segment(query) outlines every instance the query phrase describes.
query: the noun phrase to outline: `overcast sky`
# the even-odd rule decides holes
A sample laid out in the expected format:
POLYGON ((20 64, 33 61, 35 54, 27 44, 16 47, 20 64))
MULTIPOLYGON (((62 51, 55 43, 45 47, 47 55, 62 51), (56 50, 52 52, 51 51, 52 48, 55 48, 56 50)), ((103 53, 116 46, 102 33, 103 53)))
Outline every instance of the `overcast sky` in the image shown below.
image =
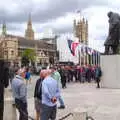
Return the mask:
POLYGON ((36 33, 36 35, 35 33, 36 38, 41 37, 43 32, 49 30, 47 29, 52 28, 55 33, 59 34, 68 33, 72 33, 73 28, 73 20, 75 19, 76 15, 78 16, 76 13, 77 9, 81 11, 81 15, 88 19, 89 25, 89 45, 94 48, 99 49, 97 50, 103 51, 103 44, 108 32, 108 23, 107 12, 109 11, 120 12, 120 7, 119 9, 120 1, 120 0, 5 0, 1 2, 0 3, 0 21, 1 25, 4 20, 5 20, 7 25, 8 33, 10 33, 24 36, 24 32, 26 27, 26 23, 30 12, 32 16, 33 26, 33 27, 36 33))

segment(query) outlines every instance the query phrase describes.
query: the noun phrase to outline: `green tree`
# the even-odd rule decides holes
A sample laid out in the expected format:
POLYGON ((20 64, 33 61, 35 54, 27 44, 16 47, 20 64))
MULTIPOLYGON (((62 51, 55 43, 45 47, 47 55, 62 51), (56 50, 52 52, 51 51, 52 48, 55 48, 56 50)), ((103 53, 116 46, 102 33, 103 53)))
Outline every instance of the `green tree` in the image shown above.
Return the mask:
POLYGON ((27 65, 29 65, 29 62, 34 63, 36 58, 36 54, 34 49, 28 49, 30 48, 26 49, 25 49, 22 54, 22 64, 26 66, 27 65))

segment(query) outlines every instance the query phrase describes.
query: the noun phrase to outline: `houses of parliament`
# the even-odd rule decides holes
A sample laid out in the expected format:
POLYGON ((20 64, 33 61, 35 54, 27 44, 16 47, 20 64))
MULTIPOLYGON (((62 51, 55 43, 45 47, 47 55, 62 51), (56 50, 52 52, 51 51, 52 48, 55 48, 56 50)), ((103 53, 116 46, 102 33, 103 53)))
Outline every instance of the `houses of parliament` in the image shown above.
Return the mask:
POLYGON ((0 58, 1 58, 10 62, 16 63, 17 64, 21 64, 21 60, 22 52, 26 49, 34 49, 36 54, 36 62, 41 64, 48 63, 54 63, 57 59, 56 54, 57 50, 56 43, 56 37, 50 38, 44 38, 40 40, 36 40, 34 36, 34 31, 32 27, 32 22, 31 17, 29 17, 27 25, 27 30, 26 28, 24 37, 18 36, 16 36, 12 34, 8 34, 7 31, 7 27, 5 23, 2 26, 2 34, 0 36, 0 58))
MULTIPOLYGON (((36 54, 36 58, 35 62, 38 63, 42 64, 49 63, 47 64, 51 63, 52 64, 58 61, 59 59, 59 55, 57 49, 57 41, 56 43, 57 37, 55 36, 51 38, 35 39, 34 30, 33 30, 31 17, 30 15, 27 23, 27 27, 24 34, 24 37, 20 36, 17 36, 13 34, 8 34, 7 31, 7 27, 5 23, 3 23, 2 28, 2 32, 0 36, 0 59, 3 59, 14 63, 22 65, 21 64, 21 58, 23 51, 29 48, 30 49, 34 49, 36 54)), ((74 20, 73 23, 73 30, 74 36, 76 36, 79 40, 79 42, 84 44, 88 45, 88 21, 83 18, 78 21, 74 20)))
MULTIPOLYGON (((73 23, 73 28, 74 36, 78 38, 80 44, 84 44, 84 45, 88 46, 88 21, 83 17, 84 18, 79 17, 81 18, 77 21, 76 18, 73 23)), ((85 64, 90 64, 90 60, 91 62, 90 58, 91 59, 89 55, 85 55, 85 53, 82 57, 79 53, 79 63, 80 65, 85 64)))
POLYGON ((75 20, 74 21, 73 26, 73 30, 75 37, 77 37, 78 38, 80 43, 87 45, 88 45, 88 21, 83 17, 84 18, 77 20, 79 21, 75 20))

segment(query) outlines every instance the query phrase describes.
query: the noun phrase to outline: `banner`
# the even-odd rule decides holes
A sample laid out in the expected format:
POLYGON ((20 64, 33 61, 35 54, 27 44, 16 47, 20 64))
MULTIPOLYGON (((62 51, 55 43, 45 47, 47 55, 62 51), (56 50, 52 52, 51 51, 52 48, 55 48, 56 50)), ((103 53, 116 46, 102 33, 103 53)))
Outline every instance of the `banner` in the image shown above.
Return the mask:
POLYGON ((72 55, 75 56, 76 55, 75 53, 77 46, 78 48, 79 43, 77 42, 71 41, 73 40, 68 40, 68 45, 72 55))

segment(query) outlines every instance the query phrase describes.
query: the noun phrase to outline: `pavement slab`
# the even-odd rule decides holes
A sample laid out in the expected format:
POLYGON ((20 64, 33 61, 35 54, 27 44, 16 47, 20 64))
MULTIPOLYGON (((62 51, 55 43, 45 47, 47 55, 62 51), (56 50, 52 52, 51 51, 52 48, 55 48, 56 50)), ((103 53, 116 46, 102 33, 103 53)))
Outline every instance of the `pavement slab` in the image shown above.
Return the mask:
MULTIPOLYGON (((61 93, 65 103, 66 107, 65 109, 58 110, 57 113, 57 120, 63 116, 71 112, 74 112, 75 109, 80 109, 84 108, 88 113, 88 115, 92 116, 95 120, 120 120, 120 89, 104 89, 106 88, 97 89, 95 83, 88 83, 80 84, 79 82, 77 83, 67 83, 67 87, 66 89, 62 89, 61 93)), ((28 108, 29 114, 30 116, 35 117, 34 102, 33 94, 34 92, 35 83, 38 78, 38 76, 33 76, 32 80, 33 78, 32 84, 28 85, 28 108)), ((65 119, 66 120, 72 120, 72 119, 71 115, 69 118, 65 119)), ((8 96, 7 92, 6 95, 7 96, 8 96)), ((59 102, 58 105, 59 107, 59 102)))

